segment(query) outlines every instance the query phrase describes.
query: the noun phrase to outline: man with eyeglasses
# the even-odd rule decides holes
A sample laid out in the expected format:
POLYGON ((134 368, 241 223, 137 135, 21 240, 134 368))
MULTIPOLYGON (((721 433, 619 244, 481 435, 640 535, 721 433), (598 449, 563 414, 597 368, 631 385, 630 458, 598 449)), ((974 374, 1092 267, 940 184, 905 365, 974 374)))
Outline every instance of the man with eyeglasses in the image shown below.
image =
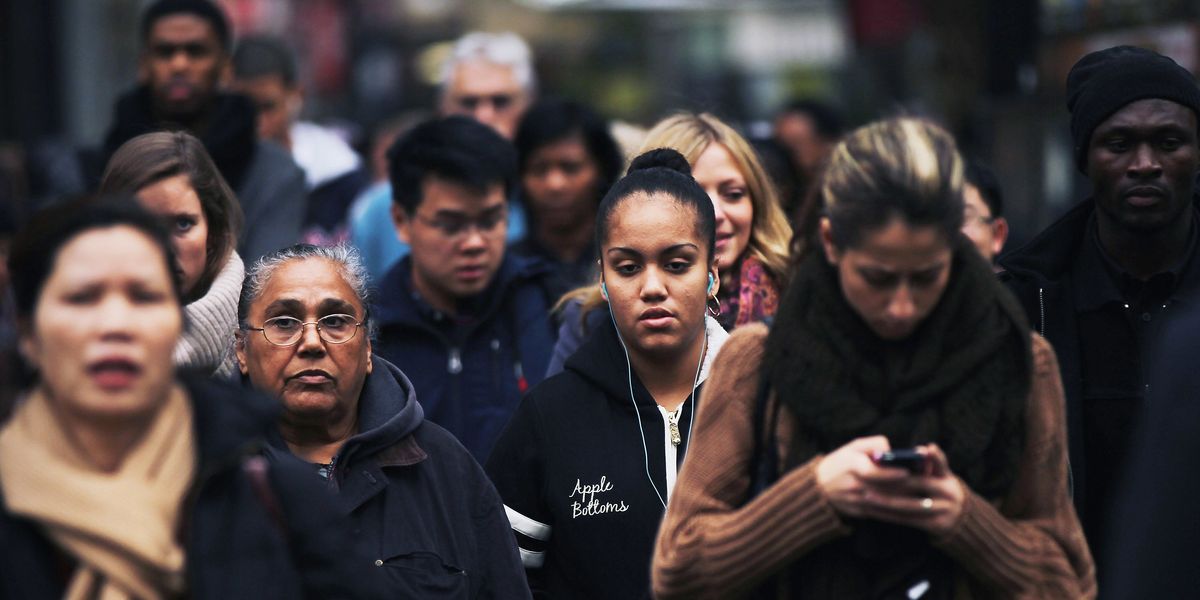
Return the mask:
POLYGON ((440 105, 439 110, 442 115, 467 115, 493 128, 506 139, 511 140, 515 133, 518 122, 535 95, 536 83, 529 47, 519 36, 510 32, 503 33, 471 32, 460 38, 455 44, 448 60, 444 63, 441 75, 440 105))
POLYGON ((964 204, 964 218, 962 230, 989 263, 994 263, 996 257, 1001 251, 1007 239, 1009 230, 1007 220, 1002 216, 1003 204, 1002 191, 995 175, 988 167, 976 161, 970 161, 967 165, 963 190, 964 204))
POLYGON ((490 128, 470 118, 455 116, 425 121, 395 143, 387 155, 394 200, 392 213, 398 237, 410 246, 410 254, 393 267, 381 281, 377 313, 381 328, 376 352, 408 372, 429 418, 453 433, 482 464, 526 389, 542 380, 553 346, 555 334, 547 314, 550 302, 542 283, 549 271, 543 264, 506 253, 505 242, 510 195, 516 179, 516 156, 513 147, 490 128))
POLYGON ((125 142, 141 134, 164 129, 183 129, 199 138, 241 203, 245 221, 237 251, 249 264, 267 252, 298 242, 305 206, 305 175, 285 150, 277 145, 257 139, 255 107, 247 97, 220 91, 220 80, 229 68, 231 40, 230 26, 222 9, 208 0, 157 0, 143 12, 141 23, 142 46, 138 66, 139 85, 117 99, 114 119, 104 144, 104 163, 125 142))
MULTIPOLYGON (((442 116, 464 115, 491 127, 507 140, 512 140, 519 122, 536 94, 536 78, 528 45, 514 33, 471 32, 458 39, 441 67, 437 112, 442 116)), ((351 213, 350 238, 365 253, 393 261, 409 252, 408 248, 397 240, 391 223, 374 217, 385 212, 391 202, 392 194, 388 186, 370 190, 356 201, 351 213)), ((511 243, 524 239, 526 234, 526 219, 524 205, 511 194, 508 206, 507 239, 511 243)))

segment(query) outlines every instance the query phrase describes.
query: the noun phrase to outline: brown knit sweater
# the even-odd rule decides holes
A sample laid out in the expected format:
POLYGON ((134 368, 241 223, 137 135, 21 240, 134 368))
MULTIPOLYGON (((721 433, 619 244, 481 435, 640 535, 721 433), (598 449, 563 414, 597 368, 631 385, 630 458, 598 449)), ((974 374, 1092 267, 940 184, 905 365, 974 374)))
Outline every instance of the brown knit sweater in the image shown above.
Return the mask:
MULTIPOLYGON (((815 476, 819 456, 781 476, 777 482, 747 504, 753 431, 754 398, 768 329, 760 324, 737 329, 720 353, 695 421, 694 444, 682 468, 658 536, 652 572, 655 597, 726 598, 742 596, 764 579, 827 542, 851 532, 822 493, 815 476)), ((957 563, 955 594, 957 598, 1093 598, 1096 593, 1094 565, 1067 491, 1066 437, 1063 394, 1056 357, 1048 342, 1034 334, 1034 379, 1026 412, 1026 446, 1016 481, 1007 497, 994 503, 968 491, 960 520, 948 534, 930 541, 957 563)), ((776 432, 781 454, 785 455, 794 430, 785 410, 780 416, 776 432)), ((797 597, 816 598, 804 590, 804 582, 792 582, 797 597)))

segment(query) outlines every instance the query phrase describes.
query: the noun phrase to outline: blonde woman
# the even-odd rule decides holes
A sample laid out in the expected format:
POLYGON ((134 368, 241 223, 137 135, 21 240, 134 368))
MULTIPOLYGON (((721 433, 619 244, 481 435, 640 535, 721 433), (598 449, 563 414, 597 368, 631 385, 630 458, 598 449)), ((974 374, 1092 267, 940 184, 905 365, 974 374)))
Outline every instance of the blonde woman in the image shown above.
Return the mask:
MULTIPOLYGON (((720 290, 712 299, 712 311, 724 329, 731 330, 775 314, 786 275, 792 230, 780 206, 775 187, 748 142, 730 126, 710 114, 680 113, 662 120, 649 131, 642 147, 642 152, 660 148, 674 149, 684 156, 691 166, 693 175, 712 201, 716 215, 716 263, 720 276, 720 290)), ((580 345, 593 324, 608 317, 594 311, 605 307, 597 284, 569 292, 560 303, 563 323, 548 374, 560 372, 563 363, 580 345)))

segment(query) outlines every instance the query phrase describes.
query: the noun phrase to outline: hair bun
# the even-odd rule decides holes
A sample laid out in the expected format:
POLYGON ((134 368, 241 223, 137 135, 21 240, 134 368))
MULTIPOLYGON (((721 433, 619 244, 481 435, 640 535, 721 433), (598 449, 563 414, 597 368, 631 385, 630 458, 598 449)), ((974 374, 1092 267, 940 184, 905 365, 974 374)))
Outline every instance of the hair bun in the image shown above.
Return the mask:
POLYGON ((663 168, 680 173, 688 177, 692 177, 691 166, 683 155, 671 148, 660 148, 645 152, 635 158, 627 171, 627 175, 638 171, 656 168, 663 168))

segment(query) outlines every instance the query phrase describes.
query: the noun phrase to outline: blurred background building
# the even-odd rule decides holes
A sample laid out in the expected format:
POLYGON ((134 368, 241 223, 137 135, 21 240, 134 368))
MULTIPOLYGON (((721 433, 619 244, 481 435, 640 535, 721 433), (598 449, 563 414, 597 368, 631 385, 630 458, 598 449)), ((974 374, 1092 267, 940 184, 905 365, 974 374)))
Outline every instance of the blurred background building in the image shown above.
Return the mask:
MULTIPOLYGON (((767 135, 773 113, 790 98, 823 98, 843 110, 851 125, 898 113, 926 115, 945 123, 958 135, 965 152, 993 165, 1002 179, 1016 242, 1028 237, 1087 191, 1072 162, 1063 89, 1067 70, 1083 53, 1123 42, 1151 47, 1194 71, 1199 57, 1196 23, 1200 2, 1177 0, 527 0, 221 0, 238 36, 264 32, 285 37, 297 52, 307 96, 304 117, 337 127, 361 148, 375 127, 405 112, 434 106, 438 65, 454 39, 468 30, 515 31, 533 45, 541 92, 585 100, 610 117, 645 126, 678 109, 708 110, 742 126, 749 134, 767 135)), ((142 0, 0 0, 0 201, 35 200, 72 186, 70 169, 55 170, 56 159, 69 149, 99 145, 110 121, 115 97, 135 81, 142 0)))

